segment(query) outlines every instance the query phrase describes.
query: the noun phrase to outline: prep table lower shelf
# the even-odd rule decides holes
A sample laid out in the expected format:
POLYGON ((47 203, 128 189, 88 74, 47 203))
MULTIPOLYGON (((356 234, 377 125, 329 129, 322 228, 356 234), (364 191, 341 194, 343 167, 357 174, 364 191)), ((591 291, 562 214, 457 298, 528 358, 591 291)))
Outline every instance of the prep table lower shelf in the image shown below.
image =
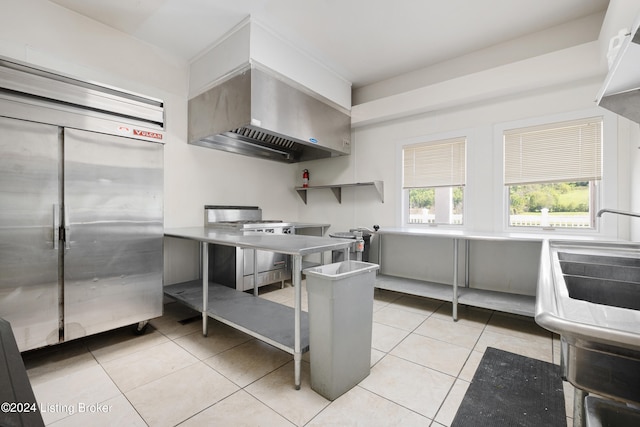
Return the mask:
MULTIPOLYGON (((208 304, 207 315, 212 318, 246 333, 288 353, 294 354, 294 309, 256 296, 214 283, 209 283, 208 304)), ((193 281, 170 285, 164 287, 164 294, 202 313, 202 281, 198 279, 193 281)), ((301 348, 302 353, 309 351, 309 336, 308 313, 301 312, 300 332, 301 348)))
MULTIPOLYGON (((472 306, 531 317, 535 316, 535 296, 530 296, 457 286, 458 295, 457 304, 472 306)), ((376 279, 375 288, 388 290, 450 302, 454 301, 453 286, 444 284, 386 275, 379 275, 376 279)))
POLYGON ((380 274, 376 278, 375 287, 381 289, 388 290, 418 296, 430 298, 449 302, 453 301, 452 286, 444 284, 400 277, 380 274))
POLYGON ((531 317, 535 317, 535 296, 531 296, 515 294, 510 293, 470 288, 462 288, 458 288, 459 295, 458 300, 458 304, 494 310, 502 312, 531 317))

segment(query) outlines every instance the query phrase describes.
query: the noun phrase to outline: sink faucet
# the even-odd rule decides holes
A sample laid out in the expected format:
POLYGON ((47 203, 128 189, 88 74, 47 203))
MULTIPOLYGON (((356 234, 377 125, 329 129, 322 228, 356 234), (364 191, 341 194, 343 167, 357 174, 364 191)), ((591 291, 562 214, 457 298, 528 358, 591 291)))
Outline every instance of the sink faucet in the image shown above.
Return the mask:
POLYGON ((640 213, 631 212, 612 209, 608 209, 604 208, 606 209, 601 209, 596 215, 597 217, 601 217, 603 213, 611 213, 621 215, 631 216, 636 217, 640 217, 640 213))

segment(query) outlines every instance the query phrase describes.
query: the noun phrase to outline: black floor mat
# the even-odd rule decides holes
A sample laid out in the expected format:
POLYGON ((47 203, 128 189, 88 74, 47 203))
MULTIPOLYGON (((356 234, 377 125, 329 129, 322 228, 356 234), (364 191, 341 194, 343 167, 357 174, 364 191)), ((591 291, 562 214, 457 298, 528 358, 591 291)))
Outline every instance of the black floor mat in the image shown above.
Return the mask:
POLYGON ((484 426, 529 426, 533 427, 546 426, 567 426, 562 383, 559 366, 549 363, 489 347, 485 353, 454 419, 451 427, 484 426))

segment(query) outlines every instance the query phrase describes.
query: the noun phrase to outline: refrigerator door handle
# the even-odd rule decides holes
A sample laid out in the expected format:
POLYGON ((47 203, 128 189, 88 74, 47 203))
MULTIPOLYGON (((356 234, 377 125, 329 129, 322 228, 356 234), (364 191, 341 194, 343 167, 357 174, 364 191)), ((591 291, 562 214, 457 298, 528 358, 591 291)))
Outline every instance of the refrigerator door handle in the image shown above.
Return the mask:
POLYGON ((69 217, 68 208, 65 204, 64 209, 64 233, 65 249, 71 249, 70 242, 70 222, 69 217))
POLYGON ((59 246, 60 234, 60 207, 58 204, 54 204, 53 207, 53 250, 58 250, 59 246))

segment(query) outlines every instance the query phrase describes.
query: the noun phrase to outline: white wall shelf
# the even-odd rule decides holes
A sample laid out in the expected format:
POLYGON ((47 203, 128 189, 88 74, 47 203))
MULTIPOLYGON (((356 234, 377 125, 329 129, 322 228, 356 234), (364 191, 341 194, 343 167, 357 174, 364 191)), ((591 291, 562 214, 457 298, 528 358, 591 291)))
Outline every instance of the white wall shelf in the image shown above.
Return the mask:
POLYGON ((382 203, 384 203, 384 194, 383 181, 373 181, 369 182, 357 183, 340 184, 324 185, 320 186, 300 187, 296 187, 295 189, 305 204, 307 204, 307 190, 330 189, 334 194, 338 202, 341 203, 342 188, 350 187, 354 187, 373 186, 376 190, 380 197, 382 203))

